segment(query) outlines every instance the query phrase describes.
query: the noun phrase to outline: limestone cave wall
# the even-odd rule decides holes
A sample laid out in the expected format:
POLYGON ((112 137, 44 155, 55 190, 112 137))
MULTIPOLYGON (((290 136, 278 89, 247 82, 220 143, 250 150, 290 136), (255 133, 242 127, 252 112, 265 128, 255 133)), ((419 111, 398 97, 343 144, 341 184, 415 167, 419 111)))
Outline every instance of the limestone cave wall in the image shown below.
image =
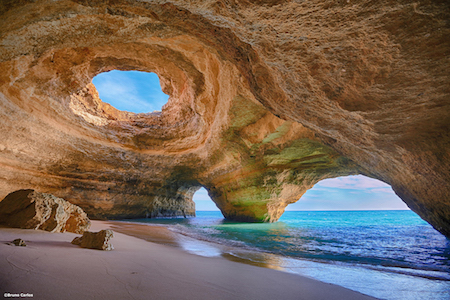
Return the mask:
POLYGON ((450 236, 450 103, 449 99, 450 9, 447 1, 269 1, 223 0, 185 1, 67 0, 20 1, 4 0, 0 5, 0 199, 15 190, 29 188, 54 194, 82 207, 93 218, 109 218, 194 215, 195 210, 191 195, 203 185, 227 218, 248 221, 276 221, 289 203, 297 201, 305 191, 322 179, 351 174, 363 174, 387 182, 409 207, 445 235, 450 236), (161 79, 162 89, 171 96, 161 112, 138 114, 120 111, 101 101, 91 81, 94 75, 114 69, 156 72, 161 79))

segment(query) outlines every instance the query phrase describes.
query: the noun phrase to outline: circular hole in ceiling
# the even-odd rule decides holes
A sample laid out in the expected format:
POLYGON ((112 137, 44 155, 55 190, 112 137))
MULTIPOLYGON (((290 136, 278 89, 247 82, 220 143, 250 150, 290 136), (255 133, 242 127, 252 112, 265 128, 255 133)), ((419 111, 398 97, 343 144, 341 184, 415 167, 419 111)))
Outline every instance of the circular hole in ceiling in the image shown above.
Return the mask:
POLYGON ((163 106, 167 103, 169 96, 162 91, 158 75, 154 73, 135 71, 126 71, 112 70, 112 71, 101 73, 94 77, 92 81, 96 88, 102 101, 107 103, 119 110, 137 113, 145 113, 161 111, 163 106))

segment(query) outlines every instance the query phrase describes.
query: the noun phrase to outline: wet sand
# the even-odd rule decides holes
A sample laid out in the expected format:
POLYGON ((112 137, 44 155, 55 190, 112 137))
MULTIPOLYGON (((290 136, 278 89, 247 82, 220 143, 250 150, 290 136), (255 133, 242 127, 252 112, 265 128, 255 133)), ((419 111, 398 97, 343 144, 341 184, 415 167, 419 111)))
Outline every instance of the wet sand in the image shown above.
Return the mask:
POLYGON ((309 278, 265 268, 230 261, 221 257, 204 257, 191 254, 172 246, 177 245, 177 236, 163 227, 127 224, 116 222, 93 221, 91 232, 109 228, 114 229, 114 236, 112 240, 115 250, 107 251, 84 249, 70 243, 77 234, 67 233, 53 233, 31 230, 0 228, 0 290, 2 294, 32 294, 34 299, 309 299, 375 299, 342 287, 317 281, 309 278), (28 247, 18 247, 5 244, 19 237, 26 241, 28 247))
POLYGON ((121 233, 151 242, 166 245, 174 246, 178 247, 179 245, 177 235, 169 230, 165 227, 161 226, 153 226, 132 223, 113 221, 109 221, 106 223, 110 224, 110 228, 115 232, 121 233))

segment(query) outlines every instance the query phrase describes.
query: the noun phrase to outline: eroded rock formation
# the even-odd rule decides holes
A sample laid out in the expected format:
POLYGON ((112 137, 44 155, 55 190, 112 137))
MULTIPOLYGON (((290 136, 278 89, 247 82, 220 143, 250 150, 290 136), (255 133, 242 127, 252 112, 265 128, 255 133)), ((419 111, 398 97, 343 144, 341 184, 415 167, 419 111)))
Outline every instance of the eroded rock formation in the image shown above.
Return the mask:
POLYGON ((113 231, 108 229, 106 230, 102 230, 98 232, 91 232, 85 231, 81 237, 76 237, 71 243, 75 245, 78 245, 83 248, 102 250, 109 251, 113 250, 114 248, 110 241, 113 236, 113 231))
POLYGON ((353 174, 363 174, 388 182, 407 205, 444 234, 450 235, 449 68, 450 41, 449 6, 446 1, 281 1, 188 1, 63 0, 59 1, 3 1, 0 5, 0 133, 0 197, 19 188, 38 188, 62 197, 82 207, 93 218, 110 218, 195 214, 191 195, 203 185, 227 218, 252 221, 275 221, 282 213, 286 205, 298 200, 305 191, 324 178, 353 174), (135 114, 119 111, 100 101, 91 80, 95 75, 112 69, 150 71, 160 75, 163 90, 171 96, 161 113, 135 114))
POLYGON ((6 196, 0 203, 0 224, 10 227, 16 228, 33 229, 39 229, 54 232, 65 232, 82 233, 90 228, 90 221, 85 213, 81 208, 62 199, 49 194, 36 192, 30 189, 28 190, 21 190, 13 192, 6 196))

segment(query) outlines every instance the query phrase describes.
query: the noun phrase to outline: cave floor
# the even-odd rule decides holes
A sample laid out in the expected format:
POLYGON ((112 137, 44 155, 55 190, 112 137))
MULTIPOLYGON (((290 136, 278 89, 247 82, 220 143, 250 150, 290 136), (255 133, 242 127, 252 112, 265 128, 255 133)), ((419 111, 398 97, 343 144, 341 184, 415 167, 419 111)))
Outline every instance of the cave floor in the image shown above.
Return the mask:
MULTIPOLYGON (((104 251, 84 249, 70 243, 77 234, 69 233, 52 233, 36 230, 0 228, 0 287, 2 294, 32 294, 34 299, 375 299, 339 286, 324 283, 308 278, 273 270, 230 261, 220 257, 203 257, 187 253, 175 247, 150 242, 115 231, 112 243, 115 249, 111 251, 104 251), (6 244, 17 238, 25 240, 27 247, 19 247, 6 244)), ((121 225, 100 221, 92 221, 91 232, 121 225)))

